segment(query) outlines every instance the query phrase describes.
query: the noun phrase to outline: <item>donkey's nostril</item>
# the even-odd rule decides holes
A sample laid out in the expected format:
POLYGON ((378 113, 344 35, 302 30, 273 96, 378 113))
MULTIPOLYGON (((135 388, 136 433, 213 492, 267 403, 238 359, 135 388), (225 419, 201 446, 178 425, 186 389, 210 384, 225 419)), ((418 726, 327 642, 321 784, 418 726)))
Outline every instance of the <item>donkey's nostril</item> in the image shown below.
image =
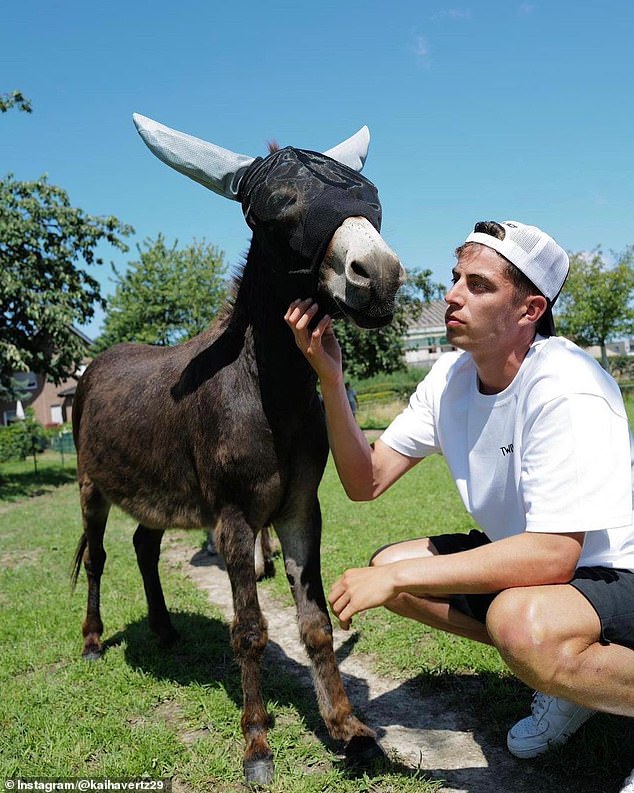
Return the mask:
POLYGON ((366 265, 356 259, 349 264, 349 270, 356 278, 355 280, 362 281, 371 281, 371 276, 368 269, 366 265))

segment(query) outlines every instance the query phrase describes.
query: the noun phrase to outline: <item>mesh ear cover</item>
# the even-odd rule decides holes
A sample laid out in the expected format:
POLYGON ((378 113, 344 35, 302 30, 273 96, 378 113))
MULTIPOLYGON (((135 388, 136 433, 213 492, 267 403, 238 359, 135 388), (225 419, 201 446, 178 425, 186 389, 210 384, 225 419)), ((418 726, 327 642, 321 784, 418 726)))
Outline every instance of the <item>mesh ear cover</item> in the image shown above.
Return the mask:
POLYGON ((182 132, 175 130, 139 114, 135 113, 132 118, 141 137, 150 150, 162 161, 179 172, 211 190, 233 200, 237 200, 238 185, 242 174, 255 158, 236 153, 182 132))

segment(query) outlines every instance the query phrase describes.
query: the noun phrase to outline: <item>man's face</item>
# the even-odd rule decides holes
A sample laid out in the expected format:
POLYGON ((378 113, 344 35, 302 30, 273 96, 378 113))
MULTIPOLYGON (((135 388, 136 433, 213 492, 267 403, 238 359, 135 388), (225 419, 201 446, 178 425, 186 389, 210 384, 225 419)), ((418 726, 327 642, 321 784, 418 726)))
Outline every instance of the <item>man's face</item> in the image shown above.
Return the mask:
POLYGON ((452 286, 444 297, 448 305, 445 317, 448 341, 455 347, 469 351, 473 354, 488 354, 495 355, 496 351, 513 343, 519 331, 518 321, 524 312, 523 306, 517 303, 515 288, 505 275, 505 263, 495 251, 482 245, 471 245, 460 257, 452 272, 452 286))

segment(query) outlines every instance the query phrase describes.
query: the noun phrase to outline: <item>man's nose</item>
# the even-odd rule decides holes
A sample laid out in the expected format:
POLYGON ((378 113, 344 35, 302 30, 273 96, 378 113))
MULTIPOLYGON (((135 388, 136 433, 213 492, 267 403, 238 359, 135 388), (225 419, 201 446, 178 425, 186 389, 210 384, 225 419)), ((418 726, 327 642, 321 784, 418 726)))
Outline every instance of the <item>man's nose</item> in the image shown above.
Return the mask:
POLYGON ((445 295, 444 299, 446 303, 450 304, 461 303, 461 291, 459 287, 459 282, 456 282, 449 288, 445 295))

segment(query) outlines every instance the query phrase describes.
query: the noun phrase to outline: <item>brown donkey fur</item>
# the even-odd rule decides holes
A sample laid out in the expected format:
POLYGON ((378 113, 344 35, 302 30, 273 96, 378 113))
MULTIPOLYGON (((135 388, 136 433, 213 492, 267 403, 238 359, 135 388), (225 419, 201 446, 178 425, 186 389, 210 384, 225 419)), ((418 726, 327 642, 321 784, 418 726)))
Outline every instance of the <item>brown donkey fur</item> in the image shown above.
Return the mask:
MULTIPOLYGON (((348 756, 367 760, 380 752, 372 731, 355 717, 343 687, 333 651, 332 630, 320 575, 321 518, 317 490, 329 451, 314 374, 295 345, 282 316, 291 298, 312 296, 332 315, 348 314, 367 327, 383 325, 391 318, 395 293, 402 279, 402 267, 368 220, 359 216, 357 200, 351 219, 344 208, 311 271, 298 276, 287 245, 291 233, 311 208, 295 179, 274 179, 265 203, 288 210, 290 196, 295 198, 293 223, 268 216, 265 222, 249 207, 253 239, 233 301, 223 318, 191 341, 169 348, 132 344, 119 344, 96 357, 79 382, 73 416, 84 532, 76 556, 76 578, 83 559, 88 581, 88 606, 83 628, 85 658, 97 658, 101 653, 100 581, 106 558, 103 540, 110 505, 116 504, 137 520, 134 545, 147 599, 149 626, 163 646, 178 638, 166 607, 158 572, 161 537, 168 527, 213 529, 231 581, 235 614, 231 629, 231 645, 241 667, 244 702, 242 728, 246 743, 244 769, 249 782, 268 783, 273 777, 272 755, 267 740, 267 716, 261 693, 260 658, 267 641, 267 625, 258 605, 254 564, 254 539, 260 530, 272 524, 280 540, 287 576, 296 602, 300 634, 311 660, 320 711, 331 735, 346 742, 348 756), (357 257, 354 250, 360 235, 365 240, 357 257)), ((300 150, 282 149, 255 164, 288 154, 317 156, 300 150)), ((325 172, 333 162, 319 154, 325 172)), ((309 178, 329 178, 318 173, 309 178)))

